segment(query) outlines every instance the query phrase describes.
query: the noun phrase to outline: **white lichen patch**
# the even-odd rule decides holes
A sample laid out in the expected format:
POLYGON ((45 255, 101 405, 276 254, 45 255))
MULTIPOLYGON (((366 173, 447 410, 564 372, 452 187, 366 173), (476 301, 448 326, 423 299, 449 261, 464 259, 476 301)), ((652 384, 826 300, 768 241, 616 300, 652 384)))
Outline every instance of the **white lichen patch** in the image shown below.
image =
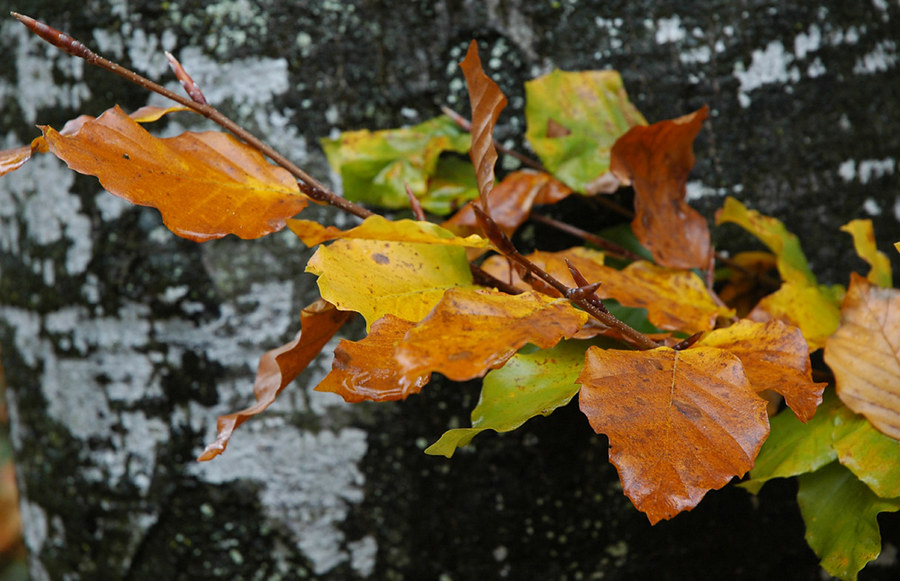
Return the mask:
POLYGON ((889 157, 880 160, 872 159, 862 160, 858 161, 851 159, 842 162, 838 169, 838 174, 842 179, 846 183, 856 180, 863 184, 868 184, 870 181, 894 174, 897 169, 897 158, 889 157))
POLYGON ((7 38, 12 37, 19 48, 15 53, 15 64, 18 80, 15 96, 26 123, 33 124, 38 121, 38 110, 58 107, 76 109, 92 95, 87 85, 82 81, 84 62, 80 59, 74 58, 39 39, 19 24, 9 20, 0 25, 0 34, 7 38))
POLYGON ((751 63, 748 67, 741 60, 735 63, 733 73, 740 83, 738 99, 742 107, 748 107, 751 103, 750 92, 770 84, 796 83, 800 78, 799 69, 793 65, 793 56, 785 50, 784 45, 779 41, 772 41, 762 50, 753 50, 751 63))
POLYGON ((855 63, 853 71, 856 74, 874 74, 884 72, 894 68, 897 64, 899 56, 898 55, 896 42, 892 40, 886 40, 877 44, 873 50, 859 58, 855 63))
POLYGON ((686 31, 683 27, 680 18, 677 14, 670 18, 663 18, 656 21, 655 26, 655 37, 657 44, 677 43, 683 41, 687 35, 686 31))
POLYGON ((230 444, 225 455, 210 462, 191 465, 190 471, 209 482, 220 483, 244 478, 263 484, 262 501, 269 518, 293 532, 297 540, 297 546, 312 563, 316 574, 322 574, 349 560, 359 572, 371 571, 370 561, 375 553, 374 539, 348 544, 339 526, 346 517, 352 505, 363 501, 363 476, 357 466, 367 450, 366 432, 353 428, 345 428, 333 433, 326 431, 317 434, 275 421, 258 421, 245 424, 230 444))

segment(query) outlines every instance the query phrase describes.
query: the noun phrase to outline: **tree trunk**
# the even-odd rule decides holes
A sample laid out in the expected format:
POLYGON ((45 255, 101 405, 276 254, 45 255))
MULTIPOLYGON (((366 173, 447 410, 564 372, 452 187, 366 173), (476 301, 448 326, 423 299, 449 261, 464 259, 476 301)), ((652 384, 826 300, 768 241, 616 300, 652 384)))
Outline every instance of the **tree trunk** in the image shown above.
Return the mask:
MULTIPOLYGON (((130 207, 46 154, 0 180, 0 341, 32 579, 456 579, 820 578, 816 558, 807 548, 791 482, 773 482, 757 501, 734 487, 710 493, 696 510, 652 528, 623 495, 607 459, 607 445, 572 405, 502 437, 485 433, 450 461, 421 453, 449 427, 466 424, 479 386, 438 382, 403 403, 349 406, 336 396, 311 391, 329 366, 323 356, 266 413, 240 427, 224 455, 206 464, 193 460, 214 434, 216 417, 252 403, 252 380, 258 356, 296 333, 300 308, 316 299, 315 280, 302 271, 310 252, 288 231, 255 241, 226 239, 194 245, 165 230, 155 210, 130 207)), ((530 0, 380 2, 376 0, 320 2, 87 2, 32 0, 25 10, 109 57, 176 88, 161 51, 173 51, 214 103, 314 175, 329 176, 316 140, 336 130, 395 127, 435 117, 443 104, 469 115, 459 63, 471 38, 479 40, 486 69, 511 99, 497 134, 522 149, 524 81, 553 69, 619 69, 634 103, 650 122, 681 116, 708 103, 712 114, 696 144, 697 165, 688 184, 691 202, 710 219, 727 194, 784 221, 799 237, 821 282, 846 284, 850 270, 866 270, 840 226, 853 218, 872 218, 883 251, 900 232, 900 131, 899 4, 885 0, 807 4, 778 1, 537 2, 530 0)), ((80 112, 95 115, 117 103, 130 110, 156 99, 43 43, 10 18, 0 23, 0 96, 6 147, 27 143, 38 134, 34 124, 60 125, 80 112)), ((714 229, 718 245, 745 248, 750 239, 728 226, 714 229)), ((869 579, 895 577, 900 569, 889 557, 864 572, 869 579)), ((165 133, 207 126, 184 114, 166 124, 165 133)), ((896 517, 884 518, 885 543, 900 541, 896 517)))

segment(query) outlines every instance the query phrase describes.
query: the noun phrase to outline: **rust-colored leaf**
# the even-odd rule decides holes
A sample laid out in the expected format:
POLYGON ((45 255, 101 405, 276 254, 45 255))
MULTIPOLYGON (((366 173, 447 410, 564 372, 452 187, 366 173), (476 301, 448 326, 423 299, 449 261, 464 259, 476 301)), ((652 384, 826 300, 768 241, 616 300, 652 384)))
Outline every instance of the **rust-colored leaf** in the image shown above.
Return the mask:
POLYGON ((707 221, 685 202, 687 177, 694 164, 693 142, 708 114, 708 106, 693 113, 673 120, 664 121, 648 126, 635 126, 619 139, 612 148, 610 170, 624 185, 633 184, 635 192, 635 217, 631 228, 638 239, 651 253, 655 261, 664 266, 683 269, 706 268, 709 262, 710 240, 707 221))
POLYGON ((493 130, 500 113, 507 103, 507 99, 495 82, 484 73, 478 53, 477 42, 471 41, 465 58, 460 64, 466 79, 472 112, 472 145, 470 151, 470 157, 475 168, 477 181, 483 207, 487 208, 487 196, 493 187, 494 179, 494 168, 498 157, 493 141, 493 130))
POLYGON ((429 382, 431 374, 427 372, 415 375, 403 374, 394 358, 395 348, 414 324, 393 315, 388 314, 372 324, 368 336, 357 342, 342 340, 335 350, 332 370, 314 390, 339 394, 349 403, 364 401, 391 401, 404 399, 411 394, 417 393, 429 382))
MULTIPOLYGON (((488 195, 488 213, 506 235, 511 237, 517 228, 527 219, 534 205, 556 203, 571 194, 572 190, 547 173, 528 170, 521 170, 508 174, 488 195)), ((470 202, 442 225, 448 229, 459 234, 469 234, 481 231, 470 202)))
POLYGON ((16 170, 23 166, 32 156, 33 150, 33 146, 22 146, 11 149, 0 151, 0 176, 16 170))
POLYGON ((580 407, 597 433, 608 434, 610 445, 610 460, 617 468, 625 493, 653 524, 696 506, 708 490, 718 489, 750 469, 769 430, 765 401, 758 397, 749 384, 738 357, 723 350, 706 347, 677 351, 664 347, 648 351, 614 351, 591 347, 586 354, 586 365, 577 381, 581 384, 580 407))
POLYGON ((287 219, 304 209, 309 199, 300 193, 295 180, 286 170, 269 164, 261 154, 226 134, 214 132, 194 133, 188 132, 172 138, 156 139, 115 106, 95 120, 86 121, 79 130, 67 136, 45 126, 41 128, 51 151, 78 172, 96 176, 107 190, 136 204, 157 207, 169 229, 180 236, 196 241, 202 241, 234 234, 242 238, 256 238, 281 229, 287 219))
POLYGON ((805 422, 812 418, 822 399, 822 394, 827 383, 812 383, 811 368, 807 343, 799 329, 776 320, 760 323, 747 320, 742 320, 727 328, 715 330, 704 337, 697 343, 697 347, 714 347, 726 350, 739 358, 752 388, 758 393, 770 390, 782 395, 787 404, 801 421, 805 422))
POLYGON ((396 359, 404 371, 406 377, 415 376, 427 371, 439 372, 455 381, 464 381, 483 376, 488 370, 499 368, 523 346, 529 342, 543 349, 551 348, 564 338, 571 338, 586 322, 588 314, 575 308, 566 300, 552 298, 533 291, 527 291, 518 295, 510 295, 489 289, 449 289, 431 313, 409 331, 395 353, 396 359))
POLYGON ((834 373, 838 396, 850 409, 864 416, 882 433, 900 440, 900 291, 892 288, 880 288, 853 272, 850 286, 842 304, 841 323, 836 332, 825 342, 825 361, 834 373))
POLYGON ((254 392, 257 403, 241 411, 219 417, 217 423, 217 439, 207 446, 197 460, 203 461, 210 460, 224 451, 234 430, 250 417, 260 413, 270 406, 287 385, 297 377, 319 353, 325 345, 354 313, 340 311, 326 301, 320 299, 305 308, 301 313, 301 330, 291 342, 265 353, 260 359, 254 386, 254 392))

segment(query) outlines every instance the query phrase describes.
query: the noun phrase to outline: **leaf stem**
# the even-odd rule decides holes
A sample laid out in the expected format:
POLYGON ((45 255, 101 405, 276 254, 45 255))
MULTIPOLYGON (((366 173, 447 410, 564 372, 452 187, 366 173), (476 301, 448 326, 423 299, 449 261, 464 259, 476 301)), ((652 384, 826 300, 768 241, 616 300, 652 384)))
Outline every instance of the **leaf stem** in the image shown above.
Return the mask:
POLYGON ((56 47, 91 64, 118 75, 143 88, 152 91, 178 103, 204 116, 225 129, 261 153, 292 174, 298 181, 300 189, 303 193, 316 201, 332 205, 361 218, 372 216, 372 212, 337 195, 277 151, 253 135, 212 106, 178 94, 128 69, 97 54, 75 39, 43 23, 16 12, 11 12, 12 16, 41 38, 56 47))

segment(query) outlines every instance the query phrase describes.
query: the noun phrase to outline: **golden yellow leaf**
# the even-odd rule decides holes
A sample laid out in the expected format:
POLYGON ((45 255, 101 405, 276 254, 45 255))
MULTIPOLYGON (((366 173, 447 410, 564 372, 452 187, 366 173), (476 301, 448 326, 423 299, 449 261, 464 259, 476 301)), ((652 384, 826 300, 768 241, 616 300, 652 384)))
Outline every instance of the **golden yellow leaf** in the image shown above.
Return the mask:
POLYGON ((826 383, 813 383, 807 342, 799 329, 776 320, 761 323, 748 320, 742 320, 729 327, 712 331, 696 343, 696 347, 714 347, 728 351, 740 359, 752 388, 758 393, 768 390, 781 394, 787 404, 801 421, 805 422, 812 418, 821 400, 826 383))
POLYGON ((287 221, 288 226, 309 248, 326 241, 340 238, 355 239, 380 240, 478 248, 490 248, 492 244, 487 240, 475 234, 464 237, 457 236, 435 223, 405 219, 392 221, 378 215, 374 215, 367 218, 358 226, 345 231, 313 221, 291 219, 287 221))
POLYGON ((812 351, 822 347, 827 339, 838 327, 840 320, 840 312, 832 300, 822 292, 819 287, 809 285, 803 282, 798 283, 786 281, 778 291, 762 299, 747 318, 762 322, 772 319, 779 319, 800 328, 812 351))

